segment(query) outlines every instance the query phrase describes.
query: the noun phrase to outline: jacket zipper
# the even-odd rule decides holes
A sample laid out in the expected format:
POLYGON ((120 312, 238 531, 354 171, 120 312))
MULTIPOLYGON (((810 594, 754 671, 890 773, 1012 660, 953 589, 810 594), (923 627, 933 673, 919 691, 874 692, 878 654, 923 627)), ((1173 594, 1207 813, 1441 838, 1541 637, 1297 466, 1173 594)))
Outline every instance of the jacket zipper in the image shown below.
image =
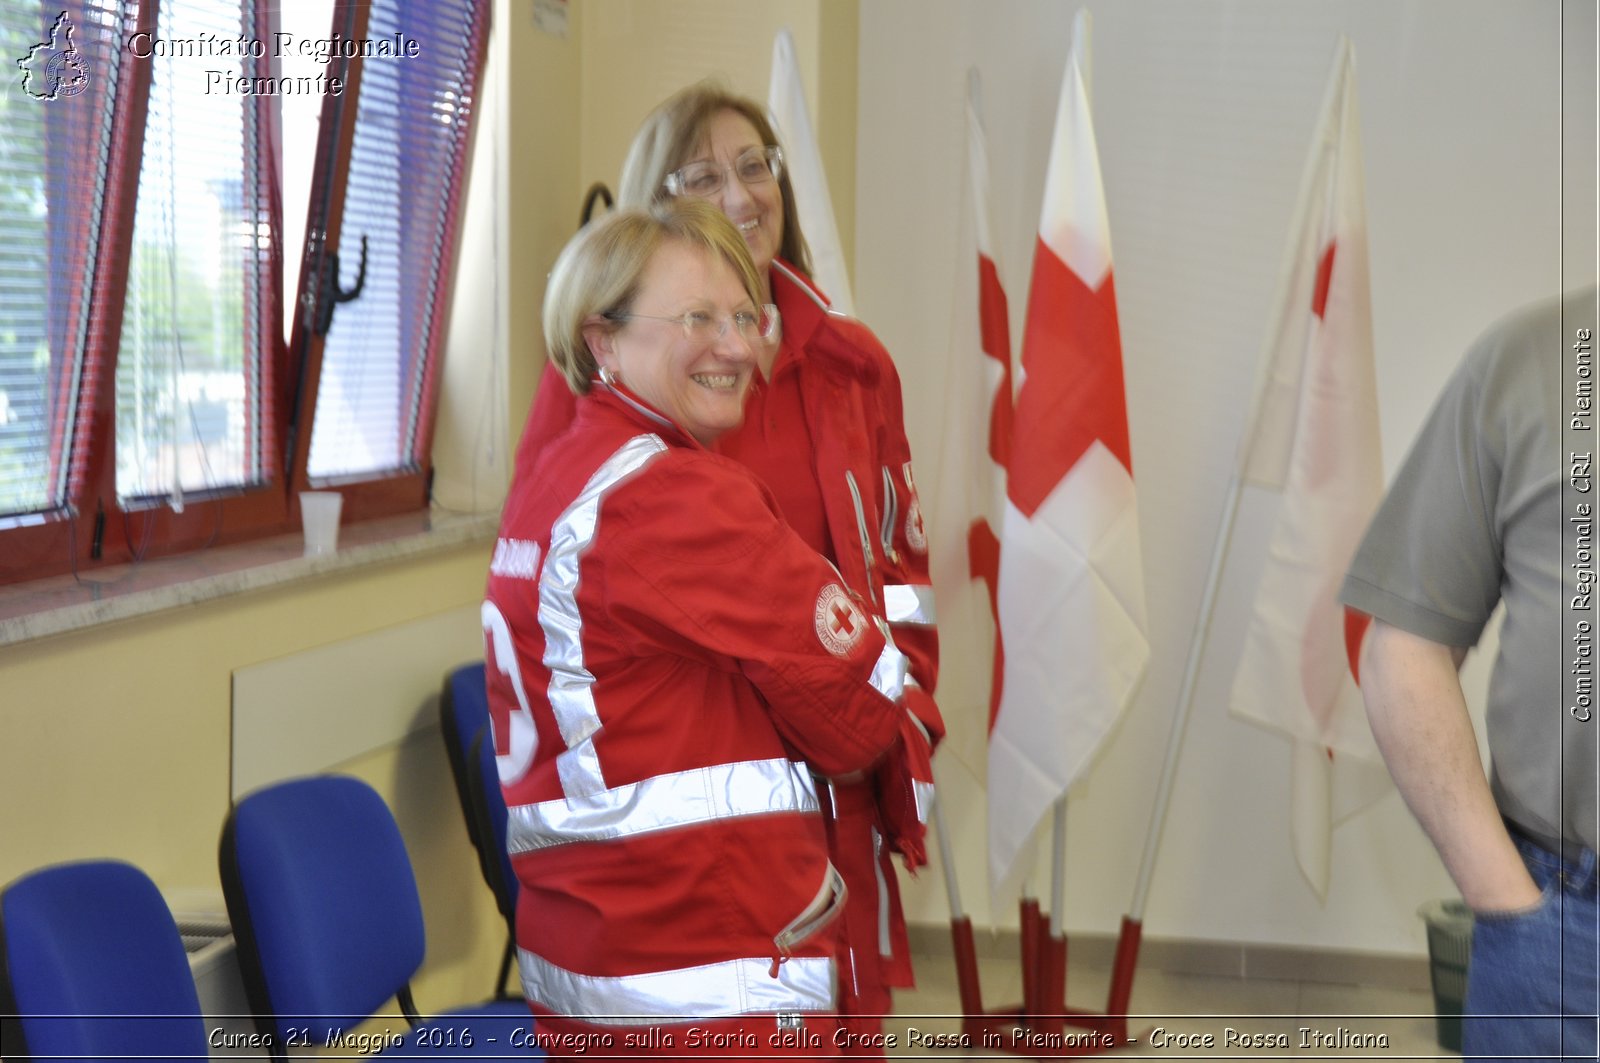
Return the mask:
POLYGON ((893 543, 896 524, 898 520, 898 495, 895 487, 893 474, 888 466, 882 466, 882 473, 884 489, 885 509, 880 529, 881 542, 887 559, 893 564, 897 561, 893 543))
POLYGON ((853 471, 846 469, 845 475, 855 511, 859 533, 865 557, 867 590, 874 605, 878 604, 879 600, 873 584, 872 574, 876 566, 875 555, 872 545, 871 534, 865 514, 862 498, 853 471))
POLYGON ((819 891, 795 919, 783 928, 773 939, 778 952, 774 957, 772 976, 776 977, 780 962, 792 955, 795 948, 826 926, 842 912, 848 891, 841 875, 830 863, 819 891))

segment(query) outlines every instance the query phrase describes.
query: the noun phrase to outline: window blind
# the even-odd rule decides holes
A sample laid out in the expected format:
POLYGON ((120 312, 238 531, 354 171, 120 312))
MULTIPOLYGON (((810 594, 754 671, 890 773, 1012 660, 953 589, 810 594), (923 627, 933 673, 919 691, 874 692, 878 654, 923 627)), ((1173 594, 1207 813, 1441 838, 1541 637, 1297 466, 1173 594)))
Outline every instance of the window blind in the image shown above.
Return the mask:
POLYGON ((79 411, 84 408, 82 382, 93 368, 89 342, 90 300, 101 243, 107 178, 125 54, 121 44, 135 24, 138 0, 0 0, 0 58, 14 67, 8 90, 0 95, 0 242, 6 250, 0 257, 0 517, 60 511, 69 501, 79 411))
MULTIPOLYGON (((258 113, 273 100, 217 90, 209 71, 220 70, 229 78, 267 76, 266 60, 231 55, 173 56, 156 53, 148 108, 116 378, 116 491, 121 501, 164 496, 180 502, 183 494, 258 484, 272 473, 263 407, 271 365, 270 350, 263 350, 262 317, 277 303, 268 291, 276 223, 261 197, 261 169, 274 164, 260 144, 258 113)), ((162 0, 158 34, 165 38, 252 38, 257 32, 247 4, 197 0, 162 0)))
POLYGON ((415 55, 363 58, 352 152, 338 247, 343 287, 355 284, 364 236, 367 246, 365 285, 359 298, 339 305, 324 343, 320 381, 312 428, 308 475, 315 483, 415 471, 423 462, 424 419, 443 334, 448 259, 459 215, 482 44, 488 29, 488 0, 373 0, 366 38, 396 40, 398 34, 416 42, 415 55))

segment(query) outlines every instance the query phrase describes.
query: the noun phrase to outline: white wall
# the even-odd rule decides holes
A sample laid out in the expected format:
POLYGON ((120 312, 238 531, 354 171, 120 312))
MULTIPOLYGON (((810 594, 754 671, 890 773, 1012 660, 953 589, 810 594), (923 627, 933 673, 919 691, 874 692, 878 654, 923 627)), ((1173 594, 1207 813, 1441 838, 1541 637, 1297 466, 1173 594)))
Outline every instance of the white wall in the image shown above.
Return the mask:
MULTIPOLYGON (((1066 929, 1112 932, 1129 903, 1167 733, 1273 293, 1297 184, 1338 33, 1351 37, 1358 61, 1381 412, 1386 467, 1396 466, 1443 380, 1473 336, 1509 308, 1578 283, 1584 257, 1562 277, 1562 225, 1593 236, 1594 218, 1561 214, 1561 7, 1553 0, 1327 0, 1101 0, 1095 5, 1092 95, 1112 229, 1150 614, 1151 668, 1132 710, 1070 802, 1066 929)), ((861 0, 855 273, 860 313, 889 344, 905 380, 907 419, 930 513, 940 486, 931 476, 948 401, 943 388, 950 351, 950 298, 963 212, 965 70, 975 64, 984 80, 997 256, 1010 297, 1014 343, 1019 342, 1051 124, 1077 4, 1051 0, 861 0)), ((1335 832, 1331 893, 1321 904, 1299 875, 1289 847, 1287 743, 1227 715, 1226 702, 1250 591, 1236 578, 1224 584, 1145 920, 1146 935, 1416 952, 1424 949, 1417 903, 1454 892, 1426 841, 1394 793, 1335 832)), ((945 627, 943 705, 957 733, 937 768, 955 834, 968 909, 982 923, 990 911, 983 869, 982 701, 960 704, 962 690, 984 689, 961 675, 961 634, 945 627)), ((909 893, 910 917, 936 923, 947 913, 938 874, 925 874, 909 893)), ((1593 61, 1593 6, 1576 3, 1578 52, 1593 61)), ((1568 160, 1594 157, 1592 116, 1585 143, 1568 138, 1568 160)), ((1482 662, 1469 664, 1468 689, 1481 701, 1482 662)), ((998 921, 1016 922, 1007 898, 998 921)))

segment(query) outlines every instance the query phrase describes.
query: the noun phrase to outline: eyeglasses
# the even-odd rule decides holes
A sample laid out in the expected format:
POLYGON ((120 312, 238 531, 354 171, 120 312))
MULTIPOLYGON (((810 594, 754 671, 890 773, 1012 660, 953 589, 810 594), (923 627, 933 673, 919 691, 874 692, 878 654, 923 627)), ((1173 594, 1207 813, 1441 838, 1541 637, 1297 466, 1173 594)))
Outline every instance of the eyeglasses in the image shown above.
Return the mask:
POLYGON ((687 340, 709 344, 721 339, 732 326, 746 342, 770 341, 777 335, 779 324, 779 313, 776 305, 766 304, 755 310, 740 310, 725 318, 704 310, 691 310, 675 317, 629 313, 617 313, 605 315, 612 320, 619 321, 638 319, 655 320, 679 324, 687 340))
POLYGON ((724 167, 709 161, 693 162, 667 175, 664 181, 665 189, 674 196, 712 197, 725 187, 727 173, 732 171, 745 186, 760 184, 780 178, 783 168, 783 157, 781 149, 777 145, 748 149, 737 157, 732 165, 724 167))

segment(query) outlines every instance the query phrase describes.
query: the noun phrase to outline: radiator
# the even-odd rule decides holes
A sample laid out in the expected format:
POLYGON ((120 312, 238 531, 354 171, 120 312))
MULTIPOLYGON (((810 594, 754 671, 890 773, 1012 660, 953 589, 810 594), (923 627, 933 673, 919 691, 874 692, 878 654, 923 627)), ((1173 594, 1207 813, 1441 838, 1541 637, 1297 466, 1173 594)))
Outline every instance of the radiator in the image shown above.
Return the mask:
POLYGON ((225 917, 211 914, 189 915, 180 914, 175 916, 188 956, 206 1026, 212 1058, 245 1059, 268 1059, 264 1050, 248 1047, 255 1028, 243 986, 231 926, 225 917))

